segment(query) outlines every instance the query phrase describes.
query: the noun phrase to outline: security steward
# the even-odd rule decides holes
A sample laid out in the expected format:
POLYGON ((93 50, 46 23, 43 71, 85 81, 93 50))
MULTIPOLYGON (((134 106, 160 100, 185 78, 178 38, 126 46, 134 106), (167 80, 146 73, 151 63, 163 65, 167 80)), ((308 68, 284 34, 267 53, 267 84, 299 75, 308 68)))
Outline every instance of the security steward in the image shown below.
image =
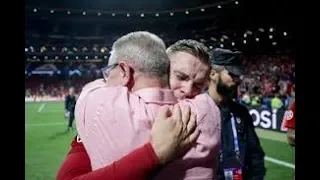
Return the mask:
POLYGON ((69 94, 66 96, 65 101, 65 111, 67 115, 68 120, 68 124, 67 131, 71 131, 73 130, 73 126, 74 116, 75 107, 77 99, 75 94, 74 89, 75 88, 71 87, 69 89, 69 94))
POLYGON ((263 180, 266 173, 264 162, 265 154, 261 146, 253 125, 253 119, 249 113, 248 109, 244 106, 236 102, 237 90, 238 87, 241 82, 241 78, 244 72, 244 70, 241 64, 241 52, 218 48, 213 50, 211 58, 212 70, 210 74, 209 86, 212 86, 208 92, 214 99, 221 111, 221 143, 219 167, 217 176, 219 180, 263 180))

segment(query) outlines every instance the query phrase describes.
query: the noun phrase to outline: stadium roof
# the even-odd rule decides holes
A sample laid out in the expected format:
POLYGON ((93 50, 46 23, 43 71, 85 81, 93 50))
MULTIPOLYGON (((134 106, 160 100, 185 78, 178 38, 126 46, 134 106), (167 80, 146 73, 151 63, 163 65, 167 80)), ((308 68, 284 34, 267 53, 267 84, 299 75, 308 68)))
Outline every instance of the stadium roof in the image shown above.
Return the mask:
POLYGON ((152 11, 171 10, 178 9, 193 8, 198 6, 227 1, 225 0, 151 0, 153 1, 147 0, 107 0, 109 1, 103 0, 40 0, 42 1, 36 0, 26 0, 26 5, 29 6, 43 7, 52 8, 62 8, 81 9, 86 8, 100 10, 123 11, 152 11))
POLYGON ((36 0, 26 0, 26 29, 34 28, 38 26, 38 30, 42 28, 44 33, 53 29, 57 26, 67 31, 68 29, 86 32, 90 32, 94 29, 101 29, 105 31, 103 34, 108 34, 116 32, 123 35, 122 31, 147 30, 160 34, 164 32, 168 34, 168 39, 172 41, 181 38, 191 38, 199 40, 203 39, 207 41, 208 45, 219 46, 229 44, 230 47, 234 42, 238 46, 241 44, 247 47, 251 46, 256 47, 256 41, 260 44, 266 43, 271 47, 275 46, 273 41, 277 41, 277 48, 281 45, 285 47, 292 46, 292 42, 280 43, 285 39, 292 38, 293 23, 297 20, 290 9, 290 5, 287 0, 283 1, 270 0, 266 1, 221 0, 157 0, 150 1, 144 0, 133 1, 125 0, 115 0, 111 1, 99 0, 44 0, 40 1, 36 0))
POLYGON ((145 15, 152 14, 154 17, 156 14, 167 13, 184 12, 189 10, 190 14, 188 18, 198 16, 191 11, 194 9, 200 11, 200 9, 205 9, 212 7, 217 7, 222 5, 222 8, 206 12, 207 16, 209 14, 213 17, 220 13, 224 13, 225 17, 227 17, 227 23, 231 24, 237 22, 242 24, 246 27, 254 25, 273 25, 278 24, 282 26, 288 26, 292 25, 295 18, 293 18, 293 13, 290 9, 290 4, 288 0, 279 1, 275 0, 244 1, 242 0, 151 0, 107 0, 40 0, 26 0, 26 9, 33 9, 35 8, 46 11, 55 10, 55 12, 62 11, 66 14, 67 11, 77 11, 81 13, 85 12, 89 15, 90 11, 96 14, 105 12, 110 14, 114 13, 127 15, 128 14, 132 15, 136 13, 145 15), (224 4, 238 4, 238 8, 232 9, 232 12, 225 10, 224 4), (236 19, 236 21, 230 21, 228 14, 236 14, 240 19, 236 19))

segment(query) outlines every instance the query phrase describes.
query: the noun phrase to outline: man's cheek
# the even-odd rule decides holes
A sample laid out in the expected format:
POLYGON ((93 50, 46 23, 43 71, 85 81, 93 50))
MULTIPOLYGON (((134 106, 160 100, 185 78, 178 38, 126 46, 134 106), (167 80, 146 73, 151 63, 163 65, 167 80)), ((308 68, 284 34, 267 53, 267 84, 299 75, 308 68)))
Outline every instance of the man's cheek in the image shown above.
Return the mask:
POLYGON ((191 93, 190 99, 191 98, 192 98, 201 93, 202 93, 202 90, 200 89, 193 89, 191 93))
POLYGON ((175 79, 171 78, 170 81, 170 89, 175 90, 179 88, 179 84, 178 83, 175 79))
POLYGON ((184 95, 185 94, 181 93, 180 89, 176 89, 175 91, 174 89, 174 96, 179 99, 184 99, 184 95))

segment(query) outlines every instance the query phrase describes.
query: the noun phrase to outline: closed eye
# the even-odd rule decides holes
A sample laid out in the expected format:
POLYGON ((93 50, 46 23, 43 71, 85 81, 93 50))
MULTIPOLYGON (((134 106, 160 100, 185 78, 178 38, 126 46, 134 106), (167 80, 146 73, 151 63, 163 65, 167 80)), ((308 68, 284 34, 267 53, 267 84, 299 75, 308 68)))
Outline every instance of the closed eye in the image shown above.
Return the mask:
POLYGON ((196 83, 195 86, 200 89, 203 87, 203 83, 196 83))
POLYGON ((183 81, 188 79, 188 77, 187 76, 179 75, 181 74, 176 74, 177 79, 183 81))

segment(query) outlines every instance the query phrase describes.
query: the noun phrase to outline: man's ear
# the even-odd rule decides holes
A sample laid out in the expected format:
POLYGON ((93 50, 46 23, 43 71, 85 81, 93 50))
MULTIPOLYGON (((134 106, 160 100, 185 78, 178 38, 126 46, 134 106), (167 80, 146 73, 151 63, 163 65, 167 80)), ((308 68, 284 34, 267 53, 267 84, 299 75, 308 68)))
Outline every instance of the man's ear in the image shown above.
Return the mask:
POLYGON ((217 82, 219 75, 220 74, 216 72, 218 71, 212 70, 211 71, 209 77, 210 77, 210 81, 217 82))
POLYGON ((123 63, 119 63, 120 74, 121 80, 121 85, 124 86, 129 86, 130 83, 133 78, 133 72, 132 70, 127 64, 123 63))

